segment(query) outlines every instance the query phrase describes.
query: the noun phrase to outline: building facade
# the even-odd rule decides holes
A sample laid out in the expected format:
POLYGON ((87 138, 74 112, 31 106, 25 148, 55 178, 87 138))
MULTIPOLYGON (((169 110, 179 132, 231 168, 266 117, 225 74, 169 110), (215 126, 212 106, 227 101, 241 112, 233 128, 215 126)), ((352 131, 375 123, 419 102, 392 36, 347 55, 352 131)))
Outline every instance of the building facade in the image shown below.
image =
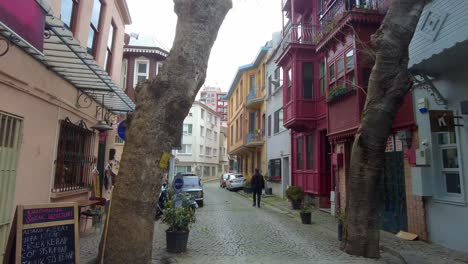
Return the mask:
POLYGON ((411 164, 411 190, 419 196, 419 201, 426 210, 421 210, 422 218, 419 222, 412 223, 422 228, 427 228, 428 240, 441 244, 450 248, 468 252, 468 231, 466 227, 468 220, 467 196, 468 190, 468 156, 467 152, 468 140, 468 92, 467 88, 468 80, 466 73, 468 69, 468 3, 462 0, 446 1, 435 0, 427 3, 422 14, 414 36, 410 45, 410 69, 417 81, 414 86, 414 99, 416 122, 418 129, 413 135, 413 145, 410 154, 413 158, 411 164))
POLYGON ((283 198, 285 191, 291 182, 290 172, 291 164, 290 148, 291 149, 290 131, 283 126, 283 92, 281 68, 277 66, 276 61, 281 53, 280 45, 282 39, 281 32, 273 33, 273 38, 269 43, 270 49, 267 55, 265 75, 266 81, 266 133, 266 142, 267 156, 266 154, 267 167, 266 176, 268 188, 272 188, 272 193, 283 198))
POLYGON ((255 169, 258 169, 263 175, 266 170, 265 124, 265 119, 266 105, 264 101, 265 97, 265 63, 268 47, 262 47, 259 52, 253 63, 239 67, 229 91, 227 95, 228 105, 228 132, 229 136, 228 151, 230 155, 236 156, 238 172, 243 174, 245 178, 249 181, 253 174, 255 169))
POLYGON ((227 93, 221 91, 221 89, 216 87, 211 87, 207 86, 202 89, 200 93, 200 102, 204 103, 206 105, 220 114, 222 119, 222 124, 225 128, 227 125, 227 102, 226 97, 227 93))
POLYGON ((222 92, 215 95, 217 96, 217 100, 216 104, 217 104, 216 108, 216 112, 221 115, 222 126, 225 127, 227 127, 227 122, 228 102, 226 98, 227 94, 227 93, 222 92))
POLYGON ((7 190, 0 192, 0 250, 3 256, 4 246, 16 204, 43 203, 88 199, 89 195, 102 196, 101 186, 94 180, 99 177, 101 181, 105 162, 111 158, 115 131, 99 132, 91 129, 100 121, 108 128, 115 123, 115 114, 133 111, 134 104, 119 87, 125 25, 132 23, 125 0, 109 1, 30 1, 1 1, 0 6, 0 36, 9 49, 2 48, 0 64, 0 189, 7 190))
MULTIPOLYGON (((339 208, 345 208, 347 176, 349 172, 351 151, 354 135, 359 125, 366 97, 367 84, 373 63, 368 54, 368 48, 370 37, 380 25, 391 1, 387 0, 366 0, 336 1, 318 0, 314 1, 292 0, 282 1, 285 20, 283 35, 282 54, 277 62, 283 69, 283 92, 284 126, 291 130, 292 184, 302 186, 320 208, 329 208, 332 214, 339 208)), ((422 199, 412 193, 410 186, 411 176, 407 154, 411 146, 410 140, 416 129, 413 111, 412 93, 408 93, 394 121, 392 133, 388 141, 386 153, 386 162, 380 185, 383 202, 380 211, 382 229, 393 232, 405 230, 418 234, 422 239, 427 239, 427 233, 418 224, 424 219, 419 212, 424 210, 422 199)))
POLYGON ((211 177, 218 176, 220 172, 224 171, 224 167, 220 169, 220 139, 221 129, 220 116, 213 110, 204 104, 199 102, 195 101, 192 106, 188 115, 184 120, 183 129, 183 135, 181 149, 177 150, 175 160, 175 172, 193 172, 201 177, 211 177))

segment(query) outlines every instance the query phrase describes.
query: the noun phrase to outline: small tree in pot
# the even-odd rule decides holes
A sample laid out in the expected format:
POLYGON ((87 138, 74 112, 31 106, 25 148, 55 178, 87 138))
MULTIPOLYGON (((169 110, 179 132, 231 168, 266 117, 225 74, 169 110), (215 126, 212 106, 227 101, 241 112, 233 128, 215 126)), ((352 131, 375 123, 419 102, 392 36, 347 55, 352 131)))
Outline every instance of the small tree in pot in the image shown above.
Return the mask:
POLYGON ((311 210, 308 206, 305 206, 301 209, 300 213, 300 217, 301 217, 302 224, 311 224, 311 210))
POLYGON ((338 235, 338 240, 341 241, 342 241, 343 229, 343 223, 345 218, 345 214, 343 209, 340 209, 336 214, 336 216, 335 216, 338 223, 337 229, 338 235))
POLYGON ((195 222, 195 211, 192 206, 192 199, 189 194, 185 193, 174 195, 174 199, 166 203, 166 209, 163 216, 162 222, 169 226, 166 232, 166 243, 167 251, 173 253, 178 253, 186 251, 190 225, 195 222))
POLYGON ((287 198, 291 201, 292 208, 295 209, 300 209, 301 207, 302 201, 305 195, 303 189, 299 186, 291 186, 286 190, 286 194, 287 198))

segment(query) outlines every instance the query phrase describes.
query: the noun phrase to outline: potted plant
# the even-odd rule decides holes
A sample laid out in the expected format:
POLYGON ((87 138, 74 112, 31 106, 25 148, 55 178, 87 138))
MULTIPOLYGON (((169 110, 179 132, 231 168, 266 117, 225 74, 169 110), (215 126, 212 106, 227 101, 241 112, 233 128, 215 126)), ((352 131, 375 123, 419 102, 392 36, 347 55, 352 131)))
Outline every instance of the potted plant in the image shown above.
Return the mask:
POLYGON ((311 209, 307 206, 306 206, 302 208, 300 212, 300 216, 301 218, 302 224, 311 224, 311 209))
POLYGON ((175 195, 173 200, 168 201, 166 204, 166 209, 162 218, 162 222, 168 225, 168 229, 166 231, 166 243, 167 251, 173 253, 178 253, 186 251, 190 225, 195 222, 195 211, 192 207, 192 200, 189 194, 185 193, 175 195))
POLYGON ((302 201, 304 197, 304 192, 302 188, 298 186, 291 186, 286 190, 286 194, 287 198, 291 201, 292 208, 295 209, 300 209, 301 207, 302 201))
POLYGON ((345 215, 344 210, 340 209, 336 214, 336 216, 335 216, 338 223, 337 232, 338 230, 338 240, 341 241, 342 241, 343 229, 343 224, 345 219, 345 215))

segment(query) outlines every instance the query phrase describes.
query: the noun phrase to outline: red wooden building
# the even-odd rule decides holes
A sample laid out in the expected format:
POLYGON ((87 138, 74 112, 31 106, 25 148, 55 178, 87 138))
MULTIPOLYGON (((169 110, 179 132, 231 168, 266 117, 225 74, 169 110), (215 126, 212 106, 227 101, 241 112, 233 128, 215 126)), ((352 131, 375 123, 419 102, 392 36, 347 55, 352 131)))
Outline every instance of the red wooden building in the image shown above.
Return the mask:
MULTIPOLYGON (((277 62, 282 67, 284 75, 283 82, 284 126, 291 129, 292 184, 302 186, 306 192, 314 197, 316 204, 323 208, 329 208, 332 199, 332 210, 340 206, 344 208, 346 179, 348 173, 351 148, 355 133, 360 123, 360 119, 366 96, 367 83, 373 63, 369 51, 370 37, 379 27, 389 6, 389 0, 282 0, 284 19, 282 53, 277 62)), ((405 131, 398 135, 407 135, 414 126, 413 107, 409 93, 394 122, 394 132, 405 131)), ((405 193, 403 166, 403 159, 389 157, 389 166, 396 162, 403 180, 398 182, 398 190, 392 190, 401 198, 401 192, 405 193)), ((403 153, 402 137, 393 135, 389 141, 394 147, 392 153, 396 151, 403 153)), ((389 202, 392 208, 406 202, 394 200, 389 202)), ((406 207, 396 214, 402 214, 401 219, 406 218, 406 207)), ((400 227, 405 225, 402 221, 393 219, 389 222, 396 222, 400 227)))

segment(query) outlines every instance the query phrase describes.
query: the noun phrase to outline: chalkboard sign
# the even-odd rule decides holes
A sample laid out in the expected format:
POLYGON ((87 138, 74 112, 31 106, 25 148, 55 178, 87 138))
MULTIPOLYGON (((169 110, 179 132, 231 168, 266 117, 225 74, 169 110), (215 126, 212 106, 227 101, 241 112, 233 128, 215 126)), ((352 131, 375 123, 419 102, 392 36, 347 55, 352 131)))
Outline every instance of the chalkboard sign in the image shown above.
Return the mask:
POLYGON ((20 206, 17 207, 16 215, 17 219, 16 236, 15 263, 20 264, 35 264, 44 263, 71 264, 80 263, 79 258, 79 228, 78 223, 79 217, 77 203, 51 203, 51 204, 20 206))

